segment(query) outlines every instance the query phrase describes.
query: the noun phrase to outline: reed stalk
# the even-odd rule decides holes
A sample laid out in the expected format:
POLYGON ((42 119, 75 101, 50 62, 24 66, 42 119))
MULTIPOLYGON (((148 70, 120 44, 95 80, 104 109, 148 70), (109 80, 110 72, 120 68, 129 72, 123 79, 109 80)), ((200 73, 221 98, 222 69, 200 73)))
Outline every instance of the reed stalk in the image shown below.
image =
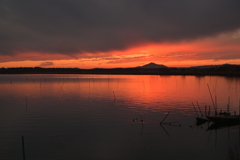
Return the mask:
POLYGON ((213 98, 211 92, 209 85, 207 84, 210 95, 213 105, 213 106, 215 110, 215 117, 217 114, 217 110, 215 106, 213 98))
POLYGON ((22 146, 23 156, 23 160, 25 160, 25 154, 24 141, 24 136, 22 136, 22 146))

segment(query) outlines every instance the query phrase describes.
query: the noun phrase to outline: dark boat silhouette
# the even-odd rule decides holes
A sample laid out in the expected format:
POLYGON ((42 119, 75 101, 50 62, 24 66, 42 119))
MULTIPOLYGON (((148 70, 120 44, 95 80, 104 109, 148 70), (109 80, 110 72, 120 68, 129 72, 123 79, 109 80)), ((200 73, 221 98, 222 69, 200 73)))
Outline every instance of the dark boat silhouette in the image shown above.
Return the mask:
POLYGON ((234 122, 222 123, 216 122, 209 126, 207 130, 215 130, 220 129, 227 128, 235 126, 240 125, 240 122, 236 122, 238 121, 234 122))
POLYGON ((203 118, 201 118, 197 117, 196 120, 197 120, 196 125, 199 126, 203 125, 204 124, 210 120, 203 118))
POLYGON ((239 124, 240 120, 240 115, 231 115, 233 116, 229 115, 231 116, 207 116, 207 118, 211 121, 215 123, 233 123, 238 122, 239 124))

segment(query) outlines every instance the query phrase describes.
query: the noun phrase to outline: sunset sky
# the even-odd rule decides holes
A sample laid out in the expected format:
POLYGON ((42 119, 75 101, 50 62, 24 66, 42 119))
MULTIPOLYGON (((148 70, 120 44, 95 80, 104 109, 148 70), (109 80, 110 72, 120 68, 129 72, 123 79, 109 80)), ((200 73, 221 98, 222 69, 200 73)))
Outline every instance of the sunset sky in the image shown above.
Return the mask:
POLYGON ((140 66, 152 62, 165 65, 171 67, 183 67, 220 64, 240 64, 240 0, 203 0, 199 1, 187 0, 75 0, 0 0, 0 67, 39 67, 56 68, 60 67, 69 68, 100 68, 133 67, 140 66))

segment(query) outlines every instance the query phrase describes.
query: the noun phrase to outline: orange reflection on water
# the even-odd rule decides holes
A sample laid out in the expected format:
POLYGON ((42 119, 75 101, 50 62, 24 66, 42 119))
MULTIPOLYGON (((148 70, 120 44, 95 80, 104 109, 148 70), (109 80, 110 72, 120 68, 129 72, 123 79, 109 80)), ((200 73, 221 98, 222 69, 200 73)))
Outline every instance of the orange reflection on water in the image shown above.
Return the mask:
POLYGON ((146 75, 14 75, 12 76, 1 76, 1 96, 10 96, 14 98, 20 98, 24 106, 26 96, 29 101, 41 101, 41 99, 46 98, 56 100, 68 100, 71 105, 81 106, 73 103, 80 103, 83 101, 88 101, 92 103, 99 103, 100 107, 103 102, 108 102, 116 106, 121 105, 123 108, 141 111, 146 110, 150 110, 154 112, 174 110, 184 112, 194 112, 192 105, 192 102, 198 102, 203 109, 207 105, 213 106, 207 85, 209 84, 214 100, 216 98, 219 110, 221 109, 225 110, 228 102, 228 97, 230 97, 230 111, 238 111, 239 99, 240 82, 238 78, 212 77, 208 76, 204 77, 186 76, 168 76, 146 75), (74 99, 75 102, 70 99, 74 99))

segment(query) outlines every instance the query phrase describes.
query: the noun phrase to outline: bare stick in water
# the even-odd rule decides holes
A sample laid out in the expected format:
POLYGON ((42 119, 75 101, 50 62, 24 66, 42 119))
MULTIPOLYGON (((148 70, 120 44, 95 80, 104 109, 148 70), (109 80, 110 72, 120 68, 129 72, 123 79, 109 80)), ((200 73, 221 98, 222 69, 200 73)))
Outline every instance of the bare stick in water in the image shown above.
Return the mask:
POLYGON ((240 97, 239 99, 239 116, 240 114, 240 97))
POLYGON ((214 102, 211 92, 209 85, 207 84, 211 98, 213 105, 213 106, 215 110, 215 116, 217 113, 216 108, 214 102))
POLYGON ((24 141, 24 136, 22 136, 22 146, 23 156, 23 160, 25 160, 25 154, 24 141))
POLYGON ((27 101, 27 96, 25 96, 26 106, 26 108, 28 104, 27 101))
POLYGON ((230 97, 229 95, 228 99, 227 110, 229 114, 230 101, 230 97))
POLYGON ((197 115, 197 117, 199 117, 198 113, 193 102, 192 103, 192 104, 197 115))
POLYGON ((159 123, 162 124, 169 114, 171 112, 169 111, 167 115, 166 114, 165 118, 159 123))
POLYGON ((205 116, 209 116, 207 114, 207 104, 205 107, 205 116))
POLYGON ((203 114, 197 101, 196 102, 198 107, 202 117, 203 117, 203 114))
POLYGON ((208 116, 209 116, 211 111, 211 107, 209 106, 208 116))
POLYGON ((217 96, 215 94, 215 109, 217 113, 217 96))
POLYGON ((26 112, 27 114, 27 109, 28 105, 27 96, 25 97, 26 105, 26 112))

